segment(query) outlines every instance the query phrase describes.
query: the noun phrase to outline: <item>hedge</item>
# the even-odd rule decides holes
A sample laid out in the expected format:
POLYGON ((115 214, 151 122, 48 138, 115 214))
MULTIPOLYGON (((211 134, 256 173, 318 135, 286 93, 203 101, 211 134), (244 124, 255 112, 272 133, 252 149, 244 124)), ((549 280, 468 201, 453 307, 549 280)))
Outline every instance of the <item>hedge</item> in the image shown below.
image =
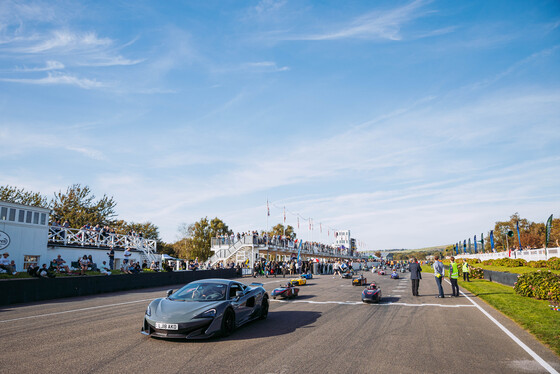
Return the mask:
POLYGON ((538 299, 560 301, 560 276, 549 271, 542 271, 538 271, 524 274, 520 276, 514 287, 515 292, 521 295, 538 299))

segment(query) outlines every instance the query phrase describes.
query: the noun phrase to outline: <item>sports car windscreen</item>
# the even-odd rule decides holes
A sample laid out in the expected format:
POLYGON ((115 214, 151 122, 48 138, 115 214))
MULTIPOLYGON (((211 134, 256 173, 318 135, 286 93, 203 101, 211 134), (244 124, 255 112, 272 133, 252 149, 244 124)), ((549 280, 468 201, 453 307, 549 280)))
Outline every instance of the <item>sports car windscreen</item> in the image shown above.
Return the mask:
POLYGON ((227 285, 223 284, 209 283, 191 283, 180 289, 168 297, 170 300, 185 301, 212 301, 225 300, 226 297, 227 285))

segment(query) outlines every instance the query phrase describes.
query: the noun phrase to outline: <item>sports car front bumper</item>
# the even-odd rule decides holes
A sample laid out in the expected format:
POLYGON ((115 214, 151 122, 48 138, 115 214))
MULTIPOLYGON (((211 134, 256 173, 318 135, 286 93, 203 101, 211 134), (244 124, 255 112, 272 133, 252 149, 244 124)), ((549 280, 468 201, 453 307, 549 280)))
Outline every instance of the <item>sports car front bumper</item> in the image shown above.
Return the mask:
POLYGON ((141 332, 142 334, 154 337, 176 339, 195 339, 208 338, 216 334, 214 333, 206 333, 214 320, 213 318, 203 318, 189 322, 183 323, 178 323, 178 330, 172 330, 156 329, 155 322, 144 318, 144 320, 141 332))

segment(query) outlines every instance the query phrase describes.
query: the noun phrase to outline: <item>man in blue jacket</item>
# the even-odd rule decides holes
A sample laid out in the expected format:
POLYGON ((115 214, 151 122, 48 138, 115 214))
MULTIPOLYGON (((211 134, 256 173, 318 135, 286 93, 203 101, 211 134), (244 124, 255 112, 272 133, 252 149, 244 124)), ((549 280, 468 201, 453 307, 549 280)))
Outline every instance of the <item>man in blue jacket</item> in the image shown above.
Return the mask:
POLYGON ((422 270, 420 265, 418 263, 417 259, 413 257, 410 261, 409 269, 411 276, 410 276, 412 283, 412 292, 413 296, 419 296, 418 292, 420 279, 422 278, 421 274, 422 270))

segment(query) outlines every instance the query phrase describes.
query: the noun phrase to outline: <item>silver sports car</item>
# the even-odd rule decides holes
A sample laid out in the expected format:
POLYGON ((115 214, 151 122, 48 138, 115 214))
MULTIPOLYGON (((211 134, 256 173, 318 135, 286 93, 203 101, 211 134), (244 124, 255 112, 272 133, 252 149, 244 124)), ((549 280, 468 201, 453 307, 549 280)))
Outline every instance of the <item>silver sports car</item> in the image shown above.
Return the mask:
POLYGON ((261 284, 252 284, 248 286, 233 280, 221 279, 207 279, 191 282, 175 292, 169 290, 166 298, 159 298, 152 301, 147 308, 145 315, 141 332, 146 335, 155 337, 168 338, 195 339, 206 338, 218 335, 226 336, 232 333, 235 328, 255 319, 265 319, 268 314, 269 304, 268 295, 261 284))

